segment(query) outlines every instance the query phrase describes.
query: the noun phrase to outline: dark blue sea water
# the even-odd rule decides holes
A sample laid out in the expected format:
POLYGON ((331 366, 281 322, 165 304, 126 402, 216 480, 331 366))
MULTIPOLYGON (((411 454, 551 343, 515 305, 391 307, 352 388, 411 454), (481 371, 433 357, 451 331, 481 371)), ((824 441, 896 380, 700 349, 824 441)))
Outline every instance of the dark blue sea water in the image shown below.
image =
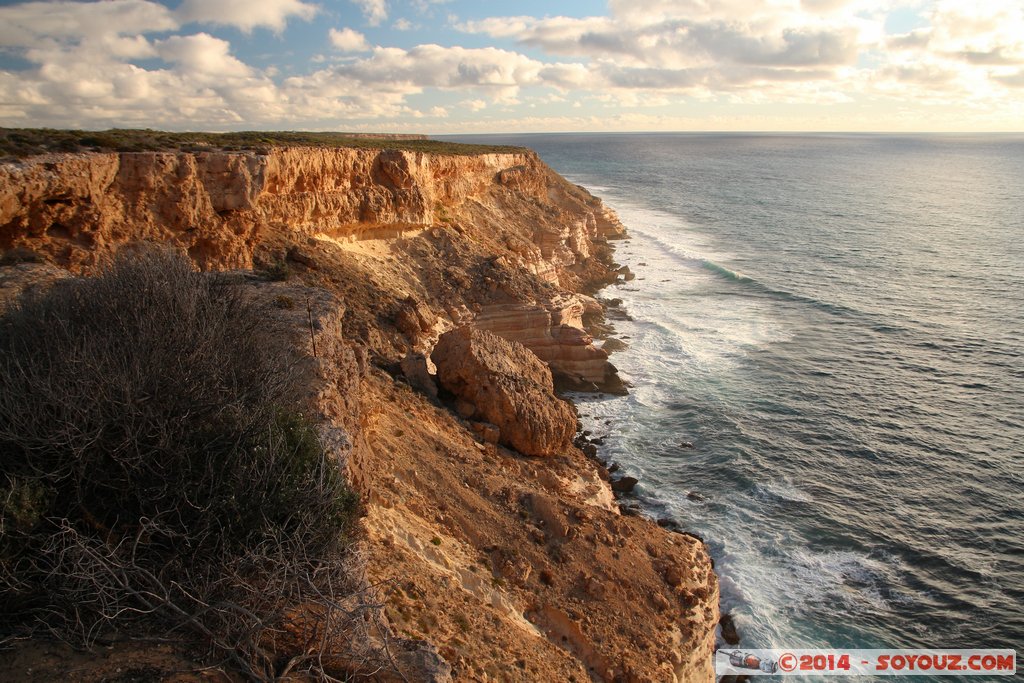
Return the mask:
POLYGON ((555 169, 594 192, 619 212, 633 239, 619 244, 617 259, 637 272, 637 280, 602 293, 622 300, 633 320, 615 323, 630 348, 611 359, 635 386, 628 397, 584 400, 579 405, 591 430, 609 434, 604 453, 640 480, 639 497, 654 516, 669 515, 708 540, 722 582, 723 610, 734 614, 745 647, 1013 647, 1024 645, 1024 136, 970 136, 627 134, 597 135, 465 136, 461 141, 514 143, 534 148, 555 169))

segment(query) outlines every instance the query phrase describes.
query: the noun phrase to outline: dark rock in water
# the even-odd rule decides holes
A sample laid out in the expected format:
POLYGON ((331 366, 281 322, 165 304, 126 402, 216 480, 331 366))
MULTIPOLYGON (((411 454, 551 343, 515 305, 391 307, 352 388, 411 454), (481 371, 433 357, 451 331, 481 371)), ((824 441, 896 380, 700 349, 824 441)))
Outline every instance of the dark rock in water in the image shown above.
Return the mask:
POLYGON ((559 393, 570 392, 597 393, 601 391, 601 387, 597 384, 580 377, 573 377, 567 374, 560 372, 554 372, 553 376, 555 391, 559 393))
POLYGON ((706 500, 704 496, 697 492, 693 491, 689 491, 686 495, 689 500, 697 502, 702 502, 706 500))
POLYGON ((621 298, 613 298, 606 303, 610 307, 617 307, 622 305, 623 301, 621 298))
POLYGON ((626 383, 621 379, 614 365, 607 363, 605 369, 605 373, 604 380, 598 385, 600 392, 623 396, 628 395, 628 391, 626 383))
POLYGON ((698 540, 702 543, 706 543, 705 539, 700 535, 693 532, 681 530, 677 532, 685 536, 698 540))
POLYGON ((612 482, 611 487, 615 492, 624 493, 632 492, 638 483, 638 479, 628 476, 612 482))
POLYGON ((597 447, 592 444, 587 443, 583 446, 582 450, 585 455, 592 458, 597 456, 597 447))
POLYGON ((608 468, 609 473, 613 473, 619 470, 620 468, 618 463, 612 463, 608 468))
MULTIPOLYGON (((642 512, 639 506, 633 505, 620 505, 620 513, 624 516, 635 516, 637 517, 642 516, 642 512)), ((614 482, 613 487, 614 489, 614 482)))
POLYGON ((694 444, 692 442, 688 441, 683 441, 678 445, 682 448, 688 449, 692 449, 694 448, 694 444))
POLYGON ((593 433, 589 430, 585 430, 581 433, 584 437, 588 437, 593 433))
POLYGON ((618 352, 628 348, 629 345, 619 339, 613 338, 609 338, 602 344, 601 349, 608 353, 618 352))
POLYGON ((720 620, 721 632, 723 640, 728 644, 734 646, 739 645, 739 637, 733 617, 728 613, 722 613, 720 620))
POLYGON ((670 518, 665 517, 661 517, 656 520, 656 522, 660 527, 669 529, 673 531, 679 531, 679 527, 677 522, 670 518))
POLYGON ((607 437, 608 436, 602 436, 600 437, 594 438, 590 440, 592 444, 598 445, 602 445, 604 444, 607 437))

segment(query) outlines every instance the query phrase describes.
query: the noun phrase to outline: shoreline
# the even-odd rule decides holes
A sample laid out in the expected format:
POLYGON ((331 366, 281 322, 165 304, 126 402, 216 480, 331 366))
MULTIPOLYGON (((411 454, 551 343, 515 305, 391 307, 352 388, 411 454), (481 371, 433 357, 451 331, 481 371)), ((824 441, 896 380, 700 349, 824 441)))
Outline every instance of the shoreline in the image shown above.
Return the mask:
POLYGON ((397 666, 424 680, 444 681, 445 666, 479 680, 711 680, 715 627, 718 621, 718 583, 703 543, 619 510, 599 464, 572 445, 578 420, 553 393, 552 371, 598 386, 617 374, 582 325, 599 300, 578 292, 632 275, 612 260, 612 241, 625 233, 616 216, 593 195, 552 172, 533 152, 454 156, 374 150, 288 148, 262 156, 239 153, 148 153, 62 155, 47 162, 0 167, 19 193, 3 206, 12 232, 3 248, 55 263, 74 273, 88 272, 133 241, 150 239, 181 246, 204 270, 251 270, 252 286, 273 293, 275 278, 291 282, 272 298, 307 334, 300 343, 319 379, 310 384, 310 400, 365 504, 363 556, 367 586, 382 586, 384 633, 413 650, 397 666), (465 384, 428 371, 455 334, 463 334, 471 352, 449 354, 447 364, 471 379, 465 384), (308 323, 294 301, 314 300, 308 323), (428 679, 421 669, 429 659, 438 670, 428 679), (511 370, 492 358, 519 359, 511 370), (491 401, 508 401, 508 408, 492 411, 491 401))
MULTIPOLYGON (((577 401, 572 397, 616 395, 608 392, 583 392, 570 389, 558 394, 569 401, 581 422, 574 443, 596 466, 602 479, 607 482, 621 514, 643 516, 671 532, 692 538, 704 545, 710 559, 712 569, 718 575, 714 558, 706 541, 702 536, 685 528, 684 524, 670 517, 659 516, 653 508, 644 505, 642 499, 634 493, 634 488, 642 480, 623 474, 613 477, 619 470, 619 465, 609 457, 602 457, 601 449, 612 432, 591 438, 592 434, 584 422, 577 401)), ((611 265, 612 271, 623 275, 623 279, 609 282, 588 292, 601 303, 602 313, 600 320, 584 320, 585 329, 597 340, 605 341, 601 348, 606 348, 608 339, 624 345, 614 324, 616 320, 634 321, 620 298, 605 298, 598 295, 611 287, 635 281, 636 275, 627 264, 623 266, 614 261, 611 265), (609 311, 615 311, 615 316, 609 316, 609 311)), ((730 647, 740 646, 741 638, 731 612, 720 612, 716 639, 720 637, 720 643, 730 647)), ((632 349, 632 344, 621 346, 613 344, 608 354, 627 353, 632 349)), ((748 677, 728 677, 728 682, 741 683, 748 677)), ((621 240, 635 240, 632 234, 626 234, 621 240)), ((634 387, 628 382, 623 382, 627 390, 634 387)), ((646 267, 647 263, 639 263, 639 267, 646 267)), ((582 188, 586 189, 586 185, 578 184, 582 188)), ((616 251, 614 244, 611 251, 616 251)))

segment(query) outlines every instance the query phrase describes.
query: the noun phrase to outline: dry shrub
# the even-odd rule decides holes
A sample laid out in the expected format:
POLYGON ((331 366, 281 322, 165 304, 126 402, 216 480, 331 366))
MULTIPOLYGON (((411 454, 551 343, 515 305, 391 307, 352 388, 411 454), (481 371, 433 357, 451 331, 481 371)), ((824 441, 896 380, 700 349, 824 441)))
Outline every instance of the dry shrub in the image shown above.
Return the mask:
POLYGON ((87 644, 125 629, 198 634, 251 678, 270 681, 284 668, 316 669, 321 652, 310 646, 286 663, 268 643, 287 630, 287 617, 299 605, 329 614, 338 627, 323 640, 360 627, 367 600, 351 598, 359 583, 345 567, 346 548, 358 503, 321 445, 315 428, 298 410, 293 351, 288 334, 228 276, 198 273, 184 256, 165 250, 151 250, 120 258, 98 277, 63 281, 46 291, 27 294, 0 319, 0 637, 43 627, 70 641, 87 644))

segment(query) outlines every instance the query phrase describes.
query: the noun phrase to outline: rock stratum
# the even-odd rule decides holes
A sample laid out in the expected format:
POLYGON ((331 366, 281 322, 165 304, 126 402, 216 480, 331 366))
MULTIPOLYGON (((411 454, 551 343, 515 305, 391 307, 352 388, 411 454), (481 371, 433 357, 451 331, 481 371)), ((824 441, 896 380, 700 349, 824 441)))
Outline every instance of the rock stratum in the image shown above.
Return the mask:
POLYGON ((593 292, 621 277, 610 241, 626 237, 620 222, 596 197, 559 177, 532 152, 459 155, 376 149, 274 148, 265 153, 203 152, 88 153, 40 156, 0 165, 0 282, 5 296, 70 273, 88 275, 115 253, 147 241, 174 245, 207 270, 253 270, 252 287, 295 325, 296 341, 306 352, 310 406, 320 417, 324 442, 344 462, 348 477, 366 501, 363 548, 368 584, 382 587, 389 632, 430 656, 396 657, 397 672, 376 674, 379 680, 575 681, 710 681, 718 612, 718 585, 704 544, 690 536, 671 532, 644 518, 620 514, 605 472, 571 443, 578 426, 572 405, 554 395, 555 384, 591 390, 624 391, 623 383, 583 324, 603 314, 593 292))

